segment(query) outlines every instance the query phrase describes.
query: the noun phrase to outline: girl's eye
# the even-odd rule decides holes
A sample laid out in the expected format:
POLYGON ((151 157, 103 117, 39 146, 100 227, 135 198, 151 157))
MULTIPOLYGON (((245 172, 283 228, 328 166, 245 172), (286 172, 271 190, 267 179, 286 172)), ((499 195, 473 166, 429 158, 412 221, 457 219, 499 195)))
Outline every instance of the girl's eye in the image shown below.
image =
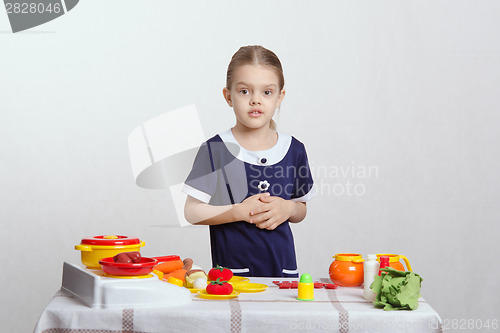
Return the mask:
POLYGON ((241 91, 240 89, 240 93, 244 95, 246 95, 250 92, 246 89, 242 89, 241 91))
POLYGON ((267 95, 268 96, 272 94, 272 91, 270 90, 266 90, 265 92, 264 90, 264 95, 267 95))

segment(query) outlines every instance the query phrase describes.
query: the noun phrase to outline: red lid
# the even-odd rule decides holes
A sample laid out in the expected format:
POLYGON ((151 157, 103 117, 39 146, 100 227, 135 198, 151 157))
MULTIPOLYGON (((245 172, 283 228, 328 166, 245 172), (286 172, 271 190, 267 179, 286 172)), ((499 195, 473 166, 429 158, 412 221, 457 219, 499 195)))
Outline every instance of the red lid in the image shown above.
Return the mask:
POLYGON ((380 259, 380 268, 384 268, 390 265, 390 258, 387 256, 381 256, 380 259))
POLYGON ((381 276, 382 271, 380 270, 382 269, 390 266, 390 260, 389 256, 380 256, 380 263, 378 275, 381 276))
POLYGON ((81 244, 93 245, 108 246, 126 245, 141 244, 139 238, 120 235, 102 235, 100 236, 96 236, 82 239, 81 244))

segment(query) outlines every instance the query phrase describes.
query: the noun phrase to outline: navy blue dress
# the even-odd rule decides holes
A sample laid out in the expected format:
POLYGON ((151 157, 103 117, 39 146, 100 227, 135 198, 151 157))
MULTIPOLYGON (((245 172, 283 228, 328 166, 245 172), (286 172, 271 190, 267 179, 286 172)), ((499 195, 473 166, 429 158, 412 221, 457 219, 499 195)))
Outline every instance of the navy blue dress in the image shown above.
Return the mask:
MULTIPOLYGON (((187 194, 211 205, 225 205, 239 203, 250 196, 267 191, 273 196, 278 196, 284 199, 305 202, 310 199, 313 182, 304 145, 294 137, 278 132, 278 143, 270 149, 262 151, 248 151, 239 145, 230 130, 211 138, 200 147, 192 169, 185 183, 183 191, 187 194)), ((298 273, 293 236, 288 221, 281 224, 274 230, 266 230, 244 221, 210 226, 211 253, 213 266, 219 265, 230 268, 235 275, 246 276, 279 277, 298 277, 298 273)))

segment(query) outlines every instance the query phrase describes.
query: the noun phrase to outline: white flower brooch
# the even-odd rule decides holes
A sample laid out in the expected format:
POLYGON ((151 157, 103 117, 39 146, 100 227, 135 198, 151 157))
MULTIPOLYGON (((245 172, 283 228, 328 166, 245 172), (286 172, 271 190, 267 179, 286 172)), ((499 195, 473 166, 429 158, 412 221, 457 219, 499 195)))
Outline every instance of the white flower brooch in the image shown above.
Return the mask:
POLYGON ((267 181, 268 180, 263 180, 265 181, 260 181, 258 187, 261 192, 263 192, 267 191, 270 185, 267 181))

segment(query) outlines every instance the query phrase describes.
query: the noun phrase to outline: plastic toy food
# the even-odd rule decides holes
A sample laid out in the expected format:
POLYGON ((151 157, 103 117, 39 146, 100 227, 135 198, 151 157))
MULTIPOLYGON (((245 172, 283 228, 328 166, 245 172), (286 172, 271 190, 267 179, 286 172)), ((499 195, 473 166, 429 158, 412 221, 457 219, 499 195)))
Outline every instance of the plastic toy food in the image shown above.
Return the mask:
POLYGON ((171 277, 181 280, 184 284, 186 274, 191 268, 193 264, 193 260, 191 258, 187 258, 182 261, 181 262, 179 257, 179 260, 176 260, 167 262, 167 263, 171 263, 173 262, 176 264, 161 266, 163 263, 158 264, 156 269, 161 271, 163 268, 164 272, 163 279, 169 281, 167 280, 171 277), (182 266, 178 269, 171 271, 171 269, 177 268, 179 265, 179 261, 182 266), (160 265, 160 269, 158 268, 160 265), (168 271, 170 272, 165 272, 168 271))
POLYGON ((326 284, 323 286, 327 289, 335 289, 339 286, 336 284, 326 284))
POLYGON ((204 290, 207 286, 207 279, 202 277, 198 278, 197 278, 192 285, 192 288, 197 289, 204 290))
POLYGON ((221 281, 229 281, 233 276, 233 275, 232 271, 227 268, 217 265, 216 267, 211 269, 209 272, 208 277, 211 281, 215 281, 220 278, 221 281))
POLYGON ((178 286, 181 287, 183 286, 183 281, 177 278, 170 276, 167 280, 167 282, 178 286))
POLYGON ((216 279, 218 280, 212 281, 206 286, 206 291, 208 294, 217 295, 230 295, 233 291, 233 286, 226 281, 221 281, 221 277, 216 279))
POLYGON ((177 270, 167 274, 163 274, 163 279, 168 281, 168 280, 170 277, 178 279, 182 281, 183 283, 185 280, 185 278, 186 270, 182 269, 178 269, 180 270, 177 270))
POLYGON ((294 289, 298 288, 298 281, 288 282, 290 281, 284 281, 284 282, 280 284, 279 288, 282 289, 294 289))
POLYGON ((194 262, 193 261, 191 258, 185 258, 183 261, 183 269, 185 269, 187 271, 191 270, 194 262))
POLYGON ((146 275, 150 273, 158 262, 157 259, 153 258, 141 257, 141 262, 137 263, 127 262, 115 262, 112 257, 108 257, 100 260, 99 261, 103 272, 109 275, 126 276, 131 276, 146 275))
POLYGON ((371 285, 371 289, 376 295, 375 301, 372 303, 377 307, 382 307, 386 310, 414 310, 418 308, 418 300, 420 296, 420 291, 422 279, 418 274, 409 271, 403 272, 397 270, 390 267, 381 269, 382 273, 381 276, 375 276, 374 281, 371 285))
POLYGON ((127 252, 127 254, 131 259, 133 263, 136 263, 141 262, 141 256, 140 252, 127 252))
POLYGON ((146 258, 148 257, 137 256, 135 253, 129 255, 122 253, 113 257, 109 257, 98 260, 103 272, 109 275, 128 276, 146 275, 154 271, 160 277, 166 281, 170 276, 177 278, 183 282, 186 270, 176 270, 170 273, 166 274, 154 268, 165 261, 180 261, 180 256, 166 256, 146 258), (132 260, 139 260, 139 262, 134 263, 132 260))
POLYGON ((121 253, 114 256, 113 257, 113 261, 116 263, 132 263, 132 262, 131 258, 126 255, 126 253, 121 253))
POLYGON ((199 279, 203 279, 205 282, 204 281, 205 286, 203 287, 204 289, 207 284, 207 282, 208 278, 206 274, 203 270, 199 269, 195 269, 188 271, 185 276, 185 286, 188 288, 192 288, 199 289, 201 288, 195 288, 194 285, 195 281, 199 279))
POLYGON ((167 274, 172 272, 183 268, 183 261, 177 256, 173 256, 170 260, 164 261, 155 266, 155 269, 167 274))
MULTIPOLYGON (((284 282, 278 281, 274 281, 272 282, 280 288, 278 289, 297 289, 299 285, 299 281, 282 281, 284 282)), ((316 281, 315 283, 314 281, 314 288, 316 289, 320 289, 324 288, 329 289, 335 289, 340 285, 334 284, 329 284, 321 283, 316 281)))
POLYGON ((141 261, 141 257, 140 252, 139 252, 133 251, 135 252, 126 252, 120 253, 114 256, 113 257, 113 261, 116 263, 140 263, 141 261))

